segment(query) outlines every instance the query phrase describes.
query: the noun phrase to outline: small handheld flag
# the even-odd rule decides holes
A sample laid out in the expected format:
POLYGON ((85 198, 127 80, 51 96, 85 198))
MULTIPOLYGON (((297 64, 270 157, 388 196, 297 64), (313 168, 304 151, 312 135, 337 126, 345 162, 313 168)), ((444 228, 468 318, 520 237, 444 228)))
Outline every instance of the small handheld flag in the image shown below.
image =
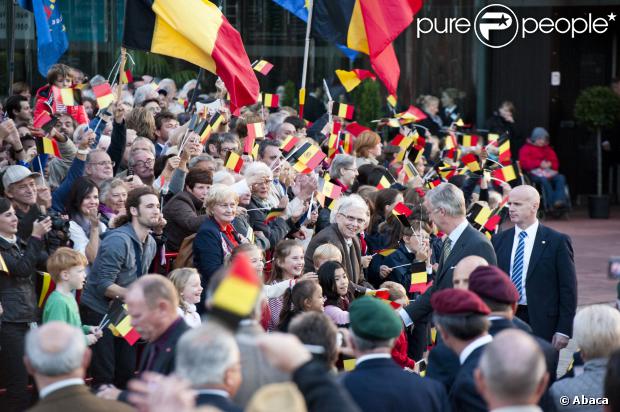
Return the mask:
POLYGON ((225 163, 225 168, 226 168, 235 172, 235 173, 239 173, 243 167, 243 163, 244 163, 241 157, 235 152, 229 152, 228 154, 225 163))
POLYGON ((345 104, 343 103, 334 103, 332 110, 332 114, 339 117, 349 120, 353 119, 354 110, 354 106, 345 104))
POLYGON ((115 100, 110 84, 106 82, 106 83, 101 84, 93 87, 92 90, 96 97, 97 103, 100 109, 106 108, 115 100))
POLYGON ((252 66, 254 70, 266 76, 271 70, 274 66, 273 64, 265 60, 260 60, 257 62, 252 66))

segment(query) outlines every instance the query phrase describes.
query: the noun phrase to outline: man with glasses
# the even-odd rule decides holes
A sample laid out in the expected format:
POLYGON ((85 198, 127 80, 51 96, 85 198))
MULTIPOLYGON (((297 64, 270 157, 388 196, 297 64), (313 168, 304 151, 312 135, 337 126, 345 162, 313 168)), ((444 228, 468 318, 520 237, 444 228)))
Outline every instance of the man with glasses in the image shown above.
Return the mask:
POLYGON ((217 156, 225 162, 227 157, 230 152, 234 152, 239 153, 240 144, 239 140, 237 136, 231 133, 221 133, 219 139, 216 144, 217 148, 217 156))
POLYGON ((309 244, 304 258, 305 262, 304 273, 314 271, 313 257, 315 249, 322 244, 331 243, 339 249, 343 257, 342 261, 346 274, 354 284, 366 287, 371 287, 365 280, 362 268, 361 250, 358 235, 364 228, 370 217, 367 204, 359 195, 341 196, 337 202, 331 214, 330 219, 331 224, 313 237, 309 244))
POLYGON ((90 152, 87 157, 85 172, 85 176, 89 177, 98 187, 106 180, 113 178, 113 169, 115 164, 107 153, 99 148, 90 152))
POLYGON ((133 152, 129 160, 128 164, 129 168, 135 175, 139 177, 144 184, 148 185, 152 185, 154 181, 154 167, 155 157, 153 153, 149 151, 141 150, 133 152))
POLYGON ((465 199, 462 191, 453 184, 446 183, 440 185, 425 194, 424 201, 424 207, 432 220, 441 232, 446 233, 433 285, 415 301, 400 311, 401 316, 407 327, 412 324, 422 327, 428 320, 433 311, 430 301, 432 295, 437 291, 453 287, 453 269, 462 258, 473 255, 480 256, 492 265, 497 265, 496 256, 490 241, 482 234, 471 226, 466 219, 465 199))

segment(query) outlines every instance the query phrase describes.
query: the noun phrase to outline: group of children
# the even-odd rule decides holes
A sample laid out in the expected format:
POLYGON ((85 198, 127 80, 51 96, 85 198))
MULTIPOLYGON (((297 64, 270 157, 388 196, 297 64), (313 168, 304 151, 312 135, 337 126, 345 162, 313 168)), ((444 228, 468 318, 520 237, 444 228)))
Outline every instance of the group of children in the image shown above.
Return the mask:
MULTIPOLYGON (((303 273, 304 261, 304 248, 300 241, 289 239, 280 242, 275 248, 271 261, 265 262, 264 252, 254 244, 242 244, 235 249, 229 258, 244 252, 256 271, 265 281, 263 288, 264 301, 262 315, 262 325, 269 331, 287 331, 291 320, 301 312, 323 312, 339 327, 348 327, 349 321, 348 307, 355 297, 349 285, 349 279, 343 265, 341 251, 335 246, 328 243, 317 247, 313 255, 314 272, 303 273), (269 275, 264 276, 265 266, 270 263, 269 275)), ((377 252, 372 257, 370 268, 378 269, 379 277, 374 279, 379 289, 389 292, 389 300, 396 303, 395 307, 407 305, 409 301, 408 286, 411 282, 410 263, 429 260, 429 229, 427 223, 417 220, 407 227, 402 226, 395 217, 390 215, 382 224, 391 227, 386 232, 398 246, 387 257, 377 252)), ((98 326, 82 325, 74 291, 82 289, 86 278, 87 260, 83 254, 68 248, 60 248, 48 259, 48 270, 57 287, 44 304, 43 321, 59 320, 82 328, 89 346, 93 344, 103 335, 98 326)), ((198 327, 202 320, 196 309, 203 291, 198 271, 192 267, 172 270, 168 276, 177 290, 180 304, 178 311, 190 327, 198 327)), ((407 336, 405 330, 396 342, 392 355, 401 366, 414 369, 415 361, 408 356, 407 336)))

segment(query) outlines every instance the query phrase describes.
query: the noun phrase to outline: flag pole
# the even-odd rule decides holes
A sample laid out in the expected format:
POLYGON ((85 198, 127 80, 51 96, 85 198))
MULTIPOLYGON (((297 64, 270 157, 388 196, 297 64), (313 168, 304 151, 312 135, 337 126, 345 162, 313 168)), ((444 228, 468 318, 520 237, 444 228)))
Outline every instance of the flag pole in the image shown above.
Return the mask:
POLYGON ((197 82, 192 94, 192 99, 191 99, 186 112, 191 113, 196 102, 197 97, 201 80, 204 74, 204 69, 201 67, 199 70, 197 78, 197 82))
POLYGON ((121 101, 123 85, 122 78, 123 74, 125 71, 125 67, 127 55, 126 52, 126 48, 122 47, 121 48, 121 55, 119 69, 118 74, 119 72, 119 79, 117 87, 117 104, 121 101))
POLYGON ((16 35, 15 28, 15 22, 16 16, 15 12, 16 0, 11 0, 9 4, 9 11, 8 16, 9 20, 9 24, 7 32, 7 36, 10 36, 9 47, 7 59, 8 67, 8 90, 7 95, 10 96, 12 95, 12 87, 14 80, 14 76, 15 66, 14 62, 15 48, 15 39, 16 35))
POLYGON ((303 105, 302 100, 305 104, 306 79, 307 77, 307 70, 309 54, 310 38, 312 20, 314 0, 307 0, 308 8, 308 16, 306 32, 305 40, 304 57, 303 64, 301 85, 300 94, 300 111, 299 115, 302 120, 303 118, 303 105))

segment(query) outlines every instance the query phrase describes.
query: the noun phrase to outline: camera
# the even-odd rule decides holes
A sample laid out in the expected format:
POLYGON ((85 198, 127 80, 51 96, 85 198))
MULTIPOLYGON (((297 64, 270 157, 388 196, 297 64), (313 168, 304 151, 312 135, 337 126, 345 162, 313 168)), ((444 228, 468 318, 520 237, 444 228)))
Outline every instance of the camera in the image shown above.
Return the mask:
POLYGON ((49 210, 46 214, 41 214, 38 218, 38 222, 50 216, 52 225, 50 231, 46 236, 46 240, 48 253, 52 253, 59 247, 70 246, 70 225, 69 220, 64 218, 61 214, 53 210, 49 210))

